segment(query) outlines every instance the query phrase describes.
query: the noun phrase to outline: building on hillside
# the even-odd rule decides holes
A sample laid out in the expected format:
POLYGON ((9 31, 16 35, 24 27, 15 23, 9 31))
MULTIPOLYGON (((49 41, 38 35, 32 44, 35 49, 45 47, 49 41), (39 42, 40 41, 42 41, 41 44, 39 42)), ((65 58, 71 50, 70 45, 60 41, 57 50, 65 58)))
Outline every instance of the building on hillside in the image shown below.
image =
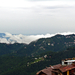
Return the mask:
POLYGON ((55 65, 53 66, 47 67, 44 69, 36 73, 36 75, 75 75, 75 60, 71 59, 70 60, 66 59, 67 60, 62 60, 62 64, 55 65))
POLYGON ((52 70, 60 67, 62 65, 60 64, 56 65, 48 67, 47 67, 44 69, 36 73, 36 75, 52 75, 52 70))

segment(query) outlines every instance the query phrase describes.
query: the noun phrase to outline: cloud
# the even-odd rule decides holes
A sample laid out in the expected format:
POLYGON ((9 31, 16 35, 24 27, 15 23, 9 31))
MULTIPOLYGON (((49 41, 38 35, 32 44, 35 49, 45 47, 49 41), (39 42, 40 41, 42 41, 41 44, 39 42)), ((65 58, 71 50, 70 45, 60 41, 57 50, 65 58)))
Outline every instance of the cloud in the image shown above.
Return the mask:
POLYGON ((31 2, 30 1, 22 0, 10 0, 12 1, 8 0, 0 0, 0 5, 1 7, 10 8, 11 8, 24 7, 28 7, 26 8, 33 6, 31 2))
POLYGON ((5 43, 9 44, 8 40, 5 38, 0 38, 0 43, 5 43))
POLYGON ((62 6, 54 6, 44 7, 42 8, 49 9, 54 9, 65 8, 75 8, 71 6, 66 6, 62 5, 64 6, 60 5, 62 6))
POLYGON ((29 1, 75 1, 75 0, 26 0, 29 1))
POLYGON ((10 0, 12 1, 8 0, 0 0, 0 7, 11 8, 25 8, 23 9, 30 8, 40 6, 47 6, 49 8, 48 6, 52 6, 53 9, 54 8, 57 7, 55 8, 59 8, 55 5, 62 5, 60 7, 63 5, 70 5, 68 4, 73 5, 75 4, 75 1, 70 0, 72 1, 69 0, 67 3, 67 0, 63 1, 65 0, 10 0), (56 6, 54 7, 53 6, 56 6))
MULTIPOLYGON (((55 33, 61 31, 59 32, 66 31, 75 31, 74 29, 75 27, 75 20, 74 22, 75 18, 75 2, 69 1, 70 2, 64 1, 45 1, 41 0, 43 1, 37 1, 39 0, 35 1, 17 0, 0 0, 0 7, 1 5, 0 12, 0 32, 9 32, 15 34, 20 34, 18 33, 27 34, 42 34, 51 33, 55 33)), ((11 38, 10 37, 11 41, 14 37, 15 38, 14 40, 16 40, 17 38, 18 37, 11 35, 10 34, 11 38)), ((20 42, 21 42, 22 39, 20 38, 18 38, 18 40, 16 41, 20 42)))
POLYGON ((58 34, 65 35, 75 34, 75 32, 67 32, 59 33, 60 32, 53 34, 49 34, 49 33, 45 35, 41 34, 43 35, 28 35, 28 36, 20 34, 18 35, 13 35, 9 33, 5 33, 5 36, 2 38, 0 38, 0 43, 7 43, 7 44, 11 43, 12 44, 16 42, 19 43, 24 43, 28 44, 33 41, 35 41, 41 38, 49 38, 54 36, 58 34), (7 40, 7 38, 8 38, 8 39, 7 40))

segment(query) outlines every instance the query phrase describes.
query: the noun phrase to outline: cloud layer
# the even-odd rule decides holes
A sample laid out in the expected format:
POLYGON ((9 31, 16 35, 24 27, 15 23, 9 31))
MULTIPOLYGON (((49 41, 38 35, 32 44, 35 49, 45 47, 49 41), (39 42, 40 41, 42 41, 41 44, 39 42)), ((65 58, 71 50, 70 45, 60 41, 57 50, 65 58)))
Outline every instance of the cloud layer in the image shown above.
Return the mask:
POLYGON ((49 38, 55 36, 56 34, 67 35, 71 34, 75 34, 74 32, 66 32, 62 33, 50 34, 42 35, 44 34, 40 35, 27 35, 29 36, 20 34, 18 35, 13 35, 9 33, 8 34, 6 31, 5 36, 4 35, 2 39, 0 36, 0 43, 7 43, 7 44, 11 43, 12 44, 16 42, 19 43, 23 43, 28 44, 33 41, 35 41, 41 38, 49 38))

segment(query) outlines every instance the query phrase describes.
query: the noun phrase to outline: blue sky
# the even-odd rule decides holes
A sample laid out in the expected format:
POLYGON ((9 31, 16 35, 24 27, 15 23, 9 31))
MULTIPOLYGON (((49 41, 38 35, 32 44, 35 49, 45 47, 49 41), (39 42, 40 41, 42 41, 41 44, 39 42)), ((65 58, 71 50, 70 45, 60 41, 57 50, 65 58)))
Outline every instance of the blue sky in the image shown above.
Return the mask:
POLYGON ((62 32, 66 32, 70 31, 71 32, 75 32, 75 1, 73 0, 0 0, 0 33, 7 32, 14 34, 19 34, 34 35, 45 34, 49 33, 52 34, 60 32, 60 33, 62 32))

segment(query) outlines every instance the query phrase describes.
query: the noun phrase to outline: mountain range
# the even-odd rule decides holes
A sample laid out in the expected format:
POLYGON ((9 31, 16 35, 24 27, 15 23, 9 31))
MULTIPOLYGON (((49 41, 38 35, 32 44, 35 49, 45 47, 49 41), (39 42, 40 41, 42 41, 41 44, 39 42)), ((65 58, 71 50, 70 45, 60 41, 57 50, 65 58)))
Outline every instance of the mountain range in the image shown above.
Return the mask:
POLYGON ((68 35, 75 34, 74 32, 65 32, 61 33, 49 34, 50 33, 43 35, 44 34, 38 35, 29 35, 17 34, 13 34, 6 32, 4 33, 0 33, 0 43, 14 44, 15 43, 23 43, 28 44, 32 42, 33 41, 35 41, 41 38, 50 38, 58 34, 63 35, 68 35))
MULTIPOLYGON (((56 52, 61 51, 63 51, 67 49, 67 48, 75 45, 75 34, 65 35, 58 34, 54 36, 49 38, 41 38, 35 41, 33 41, 28 44, 22 43, 18 43, 16 42, 12 44, 8 43, 10 44, 4 43, 0 43, 0 55, 9 54, 10 55, 25 56, 32 56, 32 57, 36 55, 38 55, 45 52, 50 51, 56 52)), ((9 41, 9 38, 8 39, 9 41)))
MULTIPOLYGON (((36 72, 50 65, 52 65, 59 64, 62 59, 75 57, 75 34, 70 34, 66 35, 56 34, 57 35, 53 35, 50 37, 46 37, 46 36, 42 38, 36 39, 38 40, 33 41, 28 44, 24 43, 20 43, 16 42, 12 43, 13 42, 9 43, 4 42, 2 43, 1 41, 0 46, 0 75, 36 75, 36 72)), ((9 41, 11 37, 17 37, 16 40, 18 37, 19 36, 22 34, 15 36, 17 35, 7 35, 3 33, 1 33, 0 36, 1 39, 7 39, 5 40, 9 41), (8 36, 10 37, 7 37, 8 36)), ((23 34, 22 36, 24 36, 23 34)))

